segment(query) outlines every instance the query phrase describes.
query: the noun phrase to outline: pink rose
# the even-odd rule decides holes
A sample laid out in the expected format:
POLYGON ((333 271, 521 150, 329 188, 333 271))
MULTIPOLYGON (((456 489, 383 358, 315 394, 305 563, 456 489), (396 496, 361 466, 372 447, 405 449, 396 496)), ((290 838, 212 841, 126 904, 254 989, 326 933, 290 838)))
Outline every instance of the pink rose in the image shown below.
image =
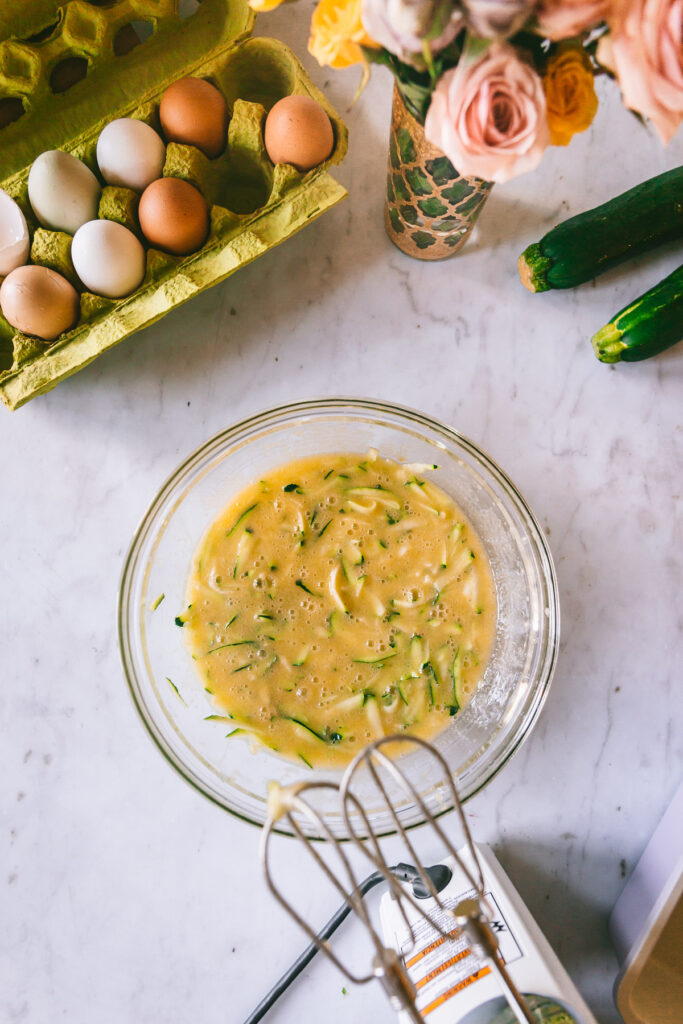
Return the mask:
POLYGON ((492 43, 479 59, 470 60, 466 53, 456 67, 444 74, 434 90, 425 123, 426 138, 442 150, 463 176, 475 176, 488 181, 503 182, 537 166, 549 141, 544 92, 541 79, 532 67, 522 61, 514 48, 506 44, 492 43))
POLYGON ((538 32, 545 37, 555 40, 569 38, 580 34, 604 21, 612 4, 611 0, 540 0, 537 9, 538 32))
POLYGON ((363 25, 370 38, 404 62, 423 70, 426 66, 422 44, 428 38, 430 51, 435 54, 450 44, 462 29, 464 24, 461 11, 455 9, 452 0, 362 0, 361 15, 363 25))
POLYGON ((489 39, 506 38, 514 34, 524 26, 531 16, 534 0, 460 0, 468 26, 473 35, 489 39))
POLYGON ((651 120, 663 143, 668 144, 683 118, 683 0, 616 0, 612 16, 608 19, 611 31, 599 41, 597 59, 615 74, 620 84, 625 105, 651 120))

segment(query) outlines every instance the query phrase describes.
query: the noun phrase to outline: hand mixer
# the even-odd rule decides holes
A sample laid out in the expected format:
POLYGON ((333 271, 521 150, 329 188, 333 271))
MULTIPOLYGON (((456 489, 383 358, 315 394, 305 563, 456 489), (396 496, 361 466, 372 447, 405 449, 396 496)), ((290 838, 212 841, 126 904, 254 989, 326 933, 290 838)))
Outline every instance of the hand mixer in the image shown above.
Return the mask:
POLYGON ((379 978, 401 1021, 419 1024, 434 1010, 434 1019, 456 1021, 482 1001, 468 989, 476 989, 495 1009, 496 1019, 532 1024, 551 1019, 559 1024, 591 1023, 594 1019, 516 893, 517 907, 505 906, 507 918, 515 916, 517 934, 523 933, 522 945, 508 936, 505 956, 496 933, 508 927, 501 924, 500 878, 491 886, 492 854, 474 843, 447 763, 434 746, 419 738, 400 735, 380 738, 361 751, 348 766, 340 784, 314 780, 283 787, 272 784, 269 793, 269 815, 262 835, 261 854, 265 877, 271 892, 310 938, 311 946, 246 1023, 254 1024, 317 950, 323 951, 349 980, 360 985, 379 978), (282 893, 274 879, 271 862, 271 837, 283 822, 300 841, 344 902, 344 906, 318 934, 282 893), (434 761, 432 793, 439 791, 444 809, 454 808, 464 844, 457 850, 434 811, 399 765, 401 754, 416 750, 416 744, 434 761), (343 964, 327 940, 349 912, 354 912, 366 928, 373 952, 370 970, 360 973, 343 964), (389 865, 364 805, 356 794, 361 775, 370 782, 410 860, 389 865), (406 799, 416 806, 446 853, 445 862, 425 868, 396 807, 406 799), (361 884, 357 880, 343 846, 325 818, 327 809, 339 805, 349 840, 370 861, 374 872, 361 884), (552 998, 568 997, 581 1016, 574 1016, 553 1000, 544 1002, 556 1015, 541 1016, 542 999, 523 996, 507 962, 515 957, 518 951, 516 971, 527 987, 538 976, 552 998), (380 881, 389 887, 380 907, 385 936, 380 936, 362 897, 380 881), (338 870, 333 872, 311 839, 324 839, 336 856, 338 870), (529 973, 530 950, 545 960, 545 972, 529 973), (458 1016, 444 1016, 443 1006, 457 995, 460 1002, 458 1016), (522 924, 515 915, 521 908, 530 919, 522 924), (315 807, 322 799, 326 810, 315 807), (501 1006, 510 1008, 499 1016, 501 1006))

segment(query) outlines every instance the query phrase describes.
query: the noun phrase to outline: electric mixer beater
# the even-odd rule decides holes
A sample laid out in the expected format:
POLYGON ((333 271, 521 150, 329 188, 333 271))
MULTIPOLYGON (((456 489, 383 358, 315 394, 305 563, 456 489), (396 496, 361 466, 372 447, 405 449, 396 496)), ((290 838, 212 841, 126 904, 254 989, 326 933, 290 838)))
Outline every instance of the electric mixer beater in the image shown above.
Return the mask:
MULTIPOLYGON (((346 770, 340 784, 322 781, 302 782, 283 788, 273 784, 269 792, 269 815, 262 835, 261 852, 265 877, 271 892, 310 938, 312 946, 300 960, 308 962, 317 949, 325 953, 349 980, 360 985, 379 978, 402 1023, 421 1024, 427 1017, 436 1024, 489 1024, 494 1020, 528 1024, 595 1024, 594 1018, 491 852, 473 841, 455 786, 443 756, 423 739, 399 735, 380 738, 360 752, 346 770), (344 901, 344 909, 318 934, 283 894, 274 878, 270 855, 272 835, 285 822, 344 901), (454 808, 463 843, 457 850, 434 811, 399 765, 402 755, 417 745, 433 760, 435 787, 443 810, 454 808), (360 974, 342 962, 327 941, 338 924, 351 911, 363 924, 373 949, 371 969, 360 974), (370 783, 380 804, 406 852, 406 860, 390 866, 366 810, 356 792, 370 783), (407 800, 418 808, 445 855, 438 864, 425 868, 397 809, 407 800), (359 884, 347 855, 326 814, 337 801, 349 841, 371 862, 373 874, 359 884), (380 905, 381 936, 363 898, 368 889, 381 881, 388 887, 380 905), (312 839, 323 839, 335 853, 338 871, 331 870, 312 839)), ((248 1024, 260 1020, 266 1010, 249 1018, 248 1024)))

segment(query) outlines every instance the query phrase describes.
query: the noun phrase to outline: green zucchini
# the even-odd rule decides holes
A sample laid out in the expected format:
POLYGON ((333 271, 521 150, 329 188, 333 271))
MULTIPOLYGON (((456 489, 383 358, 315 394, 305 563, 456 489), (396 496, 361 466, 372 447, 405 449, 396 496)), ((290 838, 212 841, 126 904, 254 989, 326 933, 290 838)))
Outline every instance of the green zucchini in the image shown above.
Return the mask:
POLYGON ((683 238, 683 165, 650 179, 602 205, 571 218, 556 226, 539 241, 527 247, 517 261, 522 284, 533 292, 572 287, 592 279, 609 268, 628 258, 647 251, 668 241, 683 238))
POLYGON ((372 665, 380 665, 396 656, 397 652, 393 651, 388 653, 384 653, 377 655, 372 655, 367 657, 355 658, 351 659, 353 663, 372 665))
POLYGON ((450 710, 451 715, 455 714, 463 705, 463 688, 462 663, 460 647, 455 650, 451 671, 453 688, 450 710))
POLYGON ((346 489, 348 494, 372 499, 383 504, 392 509, 399 510, 401 506, 397 497, 393 492, 379 486, 375 487, 354 487, 346 489))
POLYGON ((592 337, 591 341, 598 359, 605 363, 615 363, 621 361, 639 361, 655 355, 683 339, 683 264, 663 280, 619 312, 592 337))

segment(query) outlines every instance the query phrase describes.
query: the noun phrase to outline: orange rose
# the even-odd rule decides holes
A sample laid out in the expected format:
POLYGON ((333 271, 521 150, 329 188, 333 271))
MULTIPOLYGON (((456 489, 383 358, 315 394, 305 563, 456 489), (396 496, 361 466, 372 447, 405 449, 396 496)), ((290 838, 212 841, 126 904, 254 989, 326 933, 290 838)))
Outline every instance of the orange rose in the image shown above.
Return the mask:
POLYGON ((549 60, 543 82, 546 101, 546 110, 551 142, 554 145, 566 146, 575 134, 587 129, 593 121, 598 105, 593 76, 589 60, 583 49, 575 46, 563 49, 549 60))
POLYGON ((334 68, 344 68, 363 61, 361 46, 377 46, 366 33, 361 20, 361 0, 321 0, 312 15, 309 51, 321 65, 328 65, 334 68))

